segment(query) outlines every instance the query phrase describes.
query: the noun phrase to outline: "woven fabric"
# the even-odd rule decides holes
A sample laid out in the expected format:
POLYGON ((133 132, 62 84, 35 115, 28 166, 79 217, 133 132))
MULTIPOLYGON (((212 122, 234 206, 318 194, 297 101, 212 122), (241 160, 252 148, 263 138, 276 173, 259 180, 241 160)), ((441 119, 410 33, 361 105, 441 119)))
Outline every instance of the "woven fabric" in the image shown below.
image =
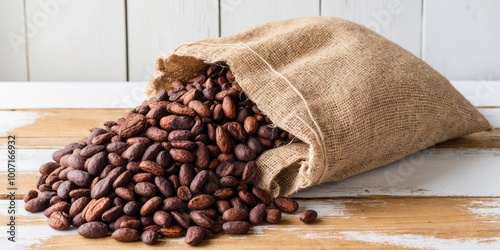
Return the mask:
POLYGON ((441 75, 424 62, 399 46, 363 26, 339 18, 325 17, 308 17, 268 23, 235 35, 185 44, 158 59, 156 75, 150 82, 149 94, 168 88, 173 79, 186 78, 198 71, 206 63, 224 61, 229 65, 237 81, 244 91, 275 124, 304 141, 265 151, 258 159, 260 170, 258 185, 277 194, 288 195, 300 189, 325 182, 337 181, 392 162, 442 141, 480 131, 492 129, 486 119, 441 75))

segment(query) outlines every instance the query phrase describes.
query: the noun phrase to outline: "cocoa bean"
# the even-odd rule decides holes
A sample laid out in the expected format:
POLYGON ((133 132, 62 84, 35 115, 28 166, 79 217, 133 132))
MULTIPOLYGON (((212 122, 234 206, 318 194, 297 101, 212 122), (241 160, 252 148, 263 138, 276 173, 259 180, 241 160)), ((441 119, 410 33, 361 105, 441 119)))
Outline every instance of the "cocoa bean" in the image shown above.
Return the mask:
POLYGON ((227 221, 229 222, 225 222, 222 226, 223 231, 230 234, 245 234, 249 231, 250 227, 250 223, 249 223, 246 221, 227 221))
POLYGON ((205 236, 205 232, 201 227, 197 226, 192 226, 187 229, 187 230, 185 238, 185 241, 187 244, 195 246, 195 245, 199 245, 205 236))
POLYGON ((299 207, 298 203, 294 200, 290 198, 282 196, 278 196, 280 197, 276 197, 273 201, 274 206, 283 212, 289 213, 293 213, 297 211, 299 207))
POLYGON ((82 236, 86 238, 100 238, 105 237, 108 235, 108 231, 109 229, 108 225, 102 222, 100 222, 94 221, 96 222, 88 222, 78 227, 78 233, 82 236))
POLYGON ((48 225, 54 229, 59 230, 66 230, 71 226, 71 222, 70 218, 68 214, 62 211, 55 211, 55 212, 51 214, 49 219, 48 221, 48 225))
POLYGON ((314 210, 306 210, 301 213, 299 218, 302 222, 307 224, 312 223, 317 219, 318 215, 316 211, 314 210))
POLYGON ((129 242, 138 241, 140 238, 140 234, 136 229, 126 228, 121 228, 114 231, 111 236, 114 239, 118 241, 125 242, 129 242))

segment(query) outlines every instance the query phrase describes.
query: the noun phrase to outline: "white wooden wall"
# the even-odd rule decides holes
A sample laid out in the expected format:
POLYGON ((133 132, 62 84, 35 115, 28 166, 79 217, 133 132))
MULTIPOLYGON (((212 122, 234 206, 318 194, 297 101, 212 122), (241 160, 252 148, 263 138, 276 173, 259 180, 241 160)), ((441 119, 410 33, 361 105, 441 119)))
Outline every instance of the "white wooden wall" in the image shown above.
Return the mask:
POLYGON ((0 0, 0 81, 146 81, 152 76, 155 57, 184 43, 231 34, 265 22, 302 16, 338 16, 365 25, 392 40, 427 62, 451 80, 467 80, 478 81, 500 80, 500 1, 495 0, 275 0, 59 0, 0 0))

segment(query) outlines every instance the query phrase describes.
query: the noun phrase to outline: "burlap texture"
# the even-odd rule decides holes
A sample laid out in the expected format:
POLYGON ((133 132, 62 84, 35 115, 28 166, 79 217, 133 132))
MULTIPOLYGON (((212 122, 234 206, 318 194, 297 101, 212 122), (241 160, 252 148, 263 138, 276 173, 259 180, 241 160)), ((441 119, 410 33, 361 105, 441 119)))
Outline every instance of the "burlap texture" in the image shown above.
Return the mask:
POLYGON ((276 125, 294 134, 304 142, 292 144, 266 151, 257 159, 261 172, 258 185, 277 194, 290 194, 300 189, 325 182, 337 181, 400 159, 408 155, 448 139, 490 129, 489 123, 446 79, 424 62, 402 48, 365 27, 338 18, 324 17, 309 17, 269 23, 235 35, 185 44, 158 59, 156 75, 149 85, 151 94, 161 89, 168 89, 171 80, 191 76, 203 66, 203 62, 211 63, 223 60, 229 65, 237 81, 245 92, 276 125))

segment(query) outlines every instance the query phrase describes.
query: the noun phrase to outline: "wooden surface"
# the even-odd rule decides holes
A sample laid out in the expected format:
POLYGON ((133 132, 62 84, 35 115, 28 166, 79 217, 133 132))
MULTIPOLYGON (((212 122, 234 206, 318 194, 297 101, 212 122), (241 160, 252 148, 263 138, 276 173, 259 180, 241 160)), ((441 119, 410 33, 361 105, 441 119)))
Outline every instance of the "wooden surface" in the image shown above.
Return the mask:
MULTIPOLYGON (((293 196, 298 197, 301 209, 316 209, 320 219, 315 224, 305 225, 298 220, 298 214, 286 215, 279 225, 264 224, 252 228, 250 234, 242 236, 222 235, 203 243, 199 248, 226 249, 305 249, 399 249, 403 248, 436 249, 496 249, 500 244, 500 194, 498 186, 500 179, 500 129, 484 132, 448 141, 389 165, 336 183, 326 184, 300 191, 293 196)), ((16 244, 7 240, 7 228, 3 222, 8 221, 8 207, 12 205, 8 198, 5 168, 0 171, 0 213, 2 224, 0 228, 0 238, 8 249, 57 249, 61 248, 86 249, 91 245, 104 249, 145 249, 150 247, 139 242, 127 244, 117 242, 110 238, 95 240, 84 239, 78 235, 74 229, 62 232, 51 229, 42 213, 31 214, 23 210, 24 202, 20 199, 25 192, 34 188, 38 167, 49 160, 53 151, 88 134, 89 128, 102 126, 103 121, 118 119, 128 109, 33 109, 29 110, 0 110, 0 116, 9 118, 10 122, 2 122, 0 129, 1 149, 0 162, 6 162, 6 135, 16 135, 17 148, 16 199, 16 244)), ((192 249, 180 239, 164 239, 159 246, 177 249, 192 249)))

